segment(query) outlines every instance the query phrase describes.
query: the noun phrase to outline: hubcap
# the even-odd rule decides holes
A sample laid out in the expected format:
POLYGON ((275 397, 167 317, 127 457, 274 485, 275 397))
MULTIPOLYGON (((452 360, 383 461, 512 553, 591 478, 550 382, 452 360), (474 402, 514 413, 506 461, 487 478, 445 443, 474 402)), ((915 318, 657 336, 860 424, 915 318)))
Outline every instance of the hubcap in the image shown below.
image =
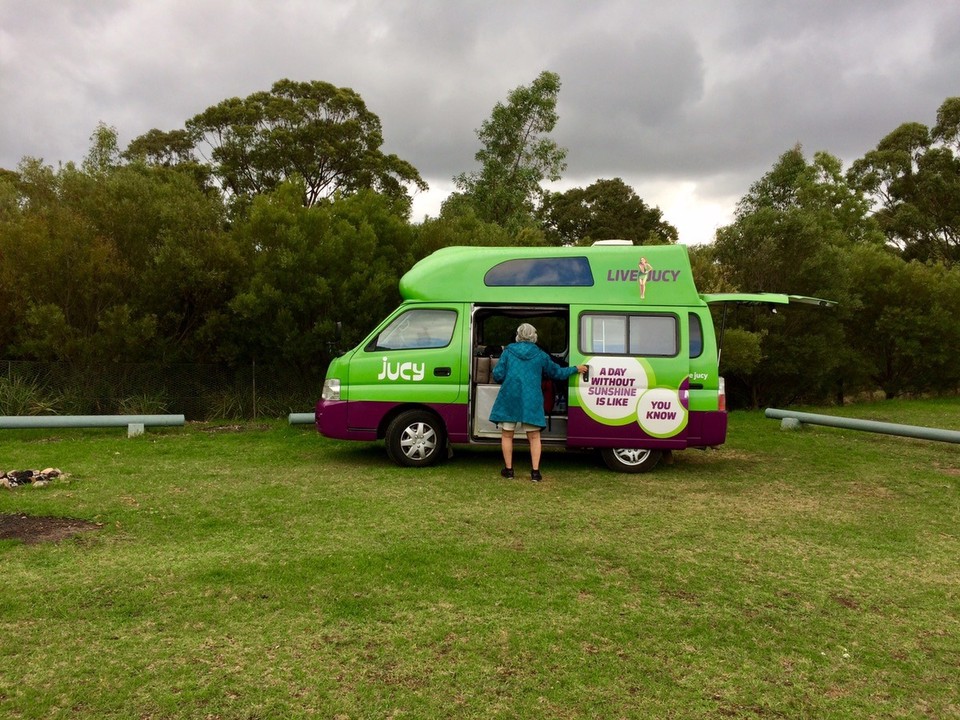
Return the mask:
POLYGON ((647 460, 651 452, 649 449, 617 449, 613 451, 619 461, 627 465, 638 465, 647 460))
POLYGON ((424 423, 416 423, 407 427, 404 431, 400 443, 403 453, 410 459, 422 460, 428 457, 436 450, 437 438, 435 430, 429 425, 424 423))

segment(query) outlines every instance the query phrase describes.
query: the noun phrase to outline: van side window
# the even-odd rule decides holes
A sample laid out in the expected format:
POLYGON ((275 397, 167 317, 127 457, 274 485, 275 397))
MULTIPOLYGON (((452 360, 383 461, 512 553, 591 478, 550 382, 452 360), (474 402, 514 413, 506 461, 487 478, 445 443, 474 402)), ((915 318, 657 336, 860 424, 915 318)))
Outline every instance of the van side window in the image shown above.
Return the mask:
POLYGON ((585 257, 556 257, 554 258, 524 258, 508 260, 497 264, 487 272, 484 278, 485 285, 489 287, 536 286, 545 287, 554 287, 593 286, 594 282, 589 260, 585 257))
POLYGON ((625 354, 643 356, 677 356, 679 347, 677 316, 669 315, 637 314, 613 314, 583 314, 580 319, 580 351, 585 354, 625 354))
POLYGON ((415 309, 406 312, 394 319, 365 349, 369 351, 446 347, 450 343, 456 323, 457 313, 453 310, 425 309, 415 309))
POLYGON ((691 358, 696 358, 702 355, 704 347, 702 322, 699 315, 690 312, 689 317, 689 354, 691 358))

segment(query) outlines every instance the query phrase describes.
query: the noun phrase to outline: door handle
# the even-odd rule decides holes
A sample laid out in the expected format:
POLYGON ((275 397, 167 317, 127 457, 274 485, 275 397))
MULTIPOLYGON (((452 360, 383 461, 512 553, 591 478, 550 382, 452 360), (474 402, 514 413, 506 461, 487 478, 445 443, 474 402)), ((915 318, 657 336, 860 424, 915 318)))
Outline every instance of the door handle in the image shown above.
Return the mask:
POLYGON ((433 372, 434 375, 438 377, 450 377, 452 373, 451 367, 436 367, 433 372))

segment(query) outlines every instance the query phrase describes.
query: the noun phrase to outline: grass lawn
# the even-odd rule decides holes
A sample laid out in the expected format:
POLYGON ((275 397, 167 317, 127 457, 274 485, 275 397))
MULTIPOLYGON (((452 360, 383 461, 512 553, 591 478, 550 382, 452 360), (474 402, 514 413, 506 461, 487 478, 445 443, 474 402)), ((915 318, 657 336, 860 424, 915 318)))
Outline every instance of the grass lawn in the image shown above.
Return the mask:
MULTIPOLYGON (((421 471, 391 465, 381 445, 329 442, 308 429, 279 423, 215 430, 211 425, 153 431, 129 440, 123 430, 0 431, 0 467, 5 470, 57 466, 70 475, 47 486, 0 490, 0 514, 70 517, 99 523, 102 527, 59 542, 0 541, 0 718, 946 718, 960 715, 960 446, 811 426, 789 433, 760 413, 732 413, 728 444, 713 452, 686 451, 648 475, 617 475, 591 455, 546 453, 543 484, 502 480, 497 449, 457 449, 452 461, 421 471)), ((854 405, 842 414, 884 421, 960 429, 960 399, 854 405)), ((520 452, 517 477, 529 466, 520 452)))

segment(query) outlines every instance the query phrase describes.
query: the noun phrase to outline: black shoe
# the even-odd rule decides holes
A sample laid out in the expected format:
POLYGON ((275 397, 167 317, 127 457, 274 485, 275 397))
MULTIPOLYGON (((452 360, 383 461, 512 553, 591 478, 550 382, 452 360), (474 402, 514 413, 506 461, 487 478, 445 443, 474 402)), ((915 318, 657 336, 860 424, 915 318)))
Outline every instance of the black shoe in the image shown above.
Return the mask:
POLYGON ((531 472, 531 482, 539 482, 542 480, 542 476, 539 470, 533 469, 531 472))
POLYGON ((512 468, 508 468, 504 467, 500 472, 502 477, 508 479, 514 479, 514 471, 512 468))

